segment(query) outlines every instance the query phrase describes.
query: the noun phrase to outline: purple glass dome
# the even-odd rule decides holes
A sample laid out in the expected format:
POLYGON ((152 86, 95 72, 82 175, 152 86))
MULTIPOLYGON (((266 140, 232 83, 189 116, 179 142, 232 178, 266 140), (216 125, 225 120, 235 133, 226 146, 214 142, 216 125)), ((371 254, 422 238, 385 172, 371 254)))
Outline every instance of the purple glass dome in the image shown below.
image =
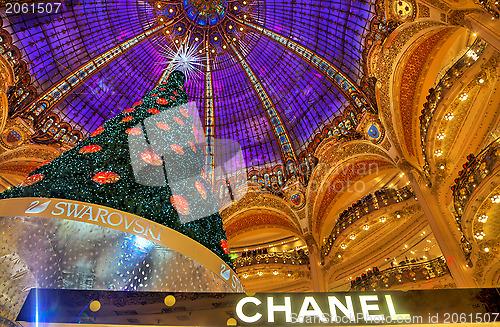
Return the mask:
POLYGON ((59 13, 10 15, 3 19, 3 28, 12 35, 12 43, 20 49, 39 95, 109 49, 160 24, 168 25, 164 30, 125 50, 118 58, 103 66, 82 84, 68 93, 52 110, 65 122, 87 135, 109 118, 129 107, 157 84, 166 68, 165 54, 183 44, 192 49, 200 64, 188 77, 186 88, 189 98, 197 103, 203 123, 207 123, 207 98, 212 97, 214 138, 235 139, 243 149, 248 170, 285 165, 284 145, 288 140, 292 152, 298 154, 305 150, 316 134, 331 123, 351 105, 351 100, 335 80, 305 58, 298 45, 334 66, 355 84, 359 85, 363 76, 362 61, 364 39, 374 12, 373 3, 365 1, 337 0, 252 0, 214 1, 199 0, 169 1, 144 1, 118 0, 101 2, 81 0, 63 2, 59 13), (208 71, 211 81, 207 83, 208 71))

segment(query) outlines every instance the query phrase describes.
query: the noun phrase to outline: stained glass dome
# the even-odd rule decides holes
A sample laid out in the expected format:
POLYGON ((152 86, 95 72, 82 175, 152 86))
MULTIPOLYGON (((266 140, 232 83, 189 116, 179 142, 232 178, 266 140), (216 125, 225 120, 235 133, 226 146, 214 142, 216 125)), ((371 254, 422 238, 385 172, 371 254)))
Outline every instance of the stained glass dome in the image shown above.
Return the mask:
POLYGON ((96 130, 105 120, 127 109, 174 70, 188 67, 186 89, 190 100, 195 101, 202 121, 209 137, 235 140, 241 145, 246 159, 247 171, 286 166, 289 162, 297 162, 315 136, 327 126, 334 126, 341 133, 347 129, 340 118, 353 117, 368 106, 361 90, 364 39, 374 13, 373 3, 362 0, 227 0, 140 1, 126 0, 100 1, 63 1, 58 13, 7 15, 3 17, 3 29, 12 34, 12 44, 18 48, 31 76, 30 84, 37 93, 20 105, 20 109, 29 111, 41 127, 57 136, 54 120, 60 126, 67 123, 84 137, 96 130))

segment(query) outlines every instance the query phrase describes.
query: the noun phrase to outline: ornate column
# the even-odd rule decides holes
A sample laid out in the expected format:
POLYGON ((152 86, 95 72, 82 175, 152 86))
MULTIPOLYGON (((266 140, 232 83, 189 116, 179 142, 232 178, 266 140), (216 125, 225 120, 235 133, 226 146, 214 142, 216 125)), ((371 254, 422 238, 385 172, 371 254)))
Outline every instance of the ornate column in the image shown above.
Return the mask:
POLYGON ((312 285, 312 291, 317 292, 323 292, 327 291, 324 275, 321 264, 320 265, 321 259, 321 255, 318 246, 312 236, 309 235, 306 239, 306 243, 308 247, 309 255, 309 265, 311 277, 312 285))
POLYGON ((448 212, 446 204, 441 202, 436 193, 436 186, 430 188, 426 185, 427 181, 417 170, 406 163, 400 166, 407 176, 413 189, 418 202, 426 216, 427 220, 437 242, 445 258, 454 281, 459 288, 469 288, 478 286, 472 275, 472 269, 468 265, 460 244, 460 237, 457 232, 458 228, 448 212))

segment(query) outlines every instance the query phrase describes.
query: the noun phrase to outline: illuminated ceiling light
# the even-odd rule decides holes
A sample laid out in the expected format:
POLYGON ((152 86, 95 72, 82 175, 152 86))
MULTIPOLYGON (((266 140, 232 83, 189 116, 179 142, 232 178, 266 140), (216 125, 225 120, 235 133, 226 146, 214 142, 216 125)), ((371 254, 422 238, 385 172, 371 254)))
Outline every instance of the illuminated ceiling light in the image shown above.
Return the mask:
POLYGON ((217 41, 218 39, 217 35, 216 37, 215 35, 214 40, 217 41))
POLYGON ((454 118, 454 114, 452 113, 449 113, 445 114, 444 118, 449 121, 453 119, 454 118))
POLYGON ((477 81, 481 84, 485 81, 483 80, 485 79, 481 78, 477 81))
POLYGON ((405 244, 404 247, 406 250, 408 247, 408 245, 405 244))
POLYGON ((262 273, 264 272, 260 271, 256 273, 258 274, 257 275, 261 276, 264 274, 262 273))
POLYGON ((163 16, 162 18, 161 16, 160 21, 163 22, 164 20, 163 16))
POLYGON ((475 37, 477 36, 477 33, 475 33, 471 34, 475 37))
POLYGON ((343 256, 340 254, 339 253, 338 258, 341 258, 343 256))
POLYGON ((488 218, 488 217, 487 215, 483 215, 479 217, 478 220, 480 223, 486 223, 486 222, 488 218))
POLYGON ((423 236, 427 233, 425 231, 422 231, 421 236, 423 236))
POLYGON ((247 277, 248 279, 248 274, 246 273, 241 276, 246 279, 247 277))
POLYGON ((491 203, 500 203, 500 195, 496 194, 498 195, 495 195, 489 199, 493 202, 491 203))
POLYGON ((226 49, 228 47, 225 45, 223 45, 223 49, 226 49))
POLYGON ((289 273, 286 275, 289 277, 292 275, 289 273))
POLYGON ((238 7, 236 6, 234 6, 234 10, 238 10, 238 7))
POLYGON ((168 30, 165 32, 168 34, 170 34, 170 31, 168 30))
POLYGON ((369 229, 369 225, 367 224, 366 223, 363 227, 364 230, 368 230, 369 229))
POLYGON ((467 56, 472 58, 472 59, 476 61, 476 59, 477 61, 479 57, 476 52, 473 51, 475 50, 470 50, 467 52, 467 56))
MULTIPOLYGON (((197 47, 190 45, 186 43, 172 49, 167 49, 167 52, 163 55, 167 60, 166 62, 162 62, 159 64, 165 64, 173 70, 180 70, 186 74, 189 77, 195 73, 201 71, 199 68, 203 66, 204 58, 196 53, 197 47)), ((178 40, 175 40, 175 43, 178 43, 178 40)))
POLYGON ((439 157, 443 155, 443 151, 441 150, 435 150, 434 153, 436 157, 439 157))
POLYGON ((402 216, 399 214, 398 213, 396 217, 399 218, 402 216))
POLYGON ((178 31, 182 31, 182 27, 180 27, 179 26, 178 31))
POLYGON ((278 275, 278 271, 276 269, 274 272, 273 270, 273 275, 278 275))
POLYGON ((341 248, 344 249, 346 249, 347 245, 343 243, 342 245, 341 243, 341 248))
POLYGON ((485 252, 489 252, 489 248, 487 247, 485 247, 484 250, 485 252))
POLYGON ((445 138, 446 137, 445 133, 442 132, 437 134, 437 139, 441 140, 445 138))
POLYGON ((173 9, 170 9, 169 12, 172 13, 173 11, 173 9))
POLYGON ((243 31, 243 27, 240 27, 240 31, 243 31))
POLYGON ((210 51, 213 53, 216 51, 213 49, 210 51))
POLYGON ((161 8, 161 4, 157 4, 157 7, 160 8, 161 8))
POLYGON ((385 217, 381 217, 380 219, 379 217, 379 222, 380 222, 384 223, 386 220, 386 218, 385 217))
POLYGON ((484 232, 477 232, 474 236, 476 239, 481 240, 483 239, 485 235, 484 232))
POLYGON ((236 41, 236 38, 231 39, 234 41, 236 41))
POLYGON ((231 25, 229 25, 229 29, 232 29, 234 27, 231 25))
POLYGON ((465 101, 468 97, 468 94, 466 93, 464 93, 460 95, 459 98, 461 101, 465 101))
POLYGON ((352 240, 356 239, 356 235, 355 234, 351 234, 349 238, 352 240))
POLYGON ((248 3, 245 1, 243 1, 243 5, 246 5, 248 3))
POLYGON ((247 16, 247 15, 243 15, 243 16, 246 20, 247 16))
POLYGON ((443 170, 445 167, 444 163, 443 165, 442 163, 440 166, 440 170, 441 168, 443 170))
POLYGON ((197 37, 196 36, 195 41, 199 41, 199 38, 197 37))
POLYGON ((403 171, 399 176, 399 177, 403 177, 405 175, 403 171))

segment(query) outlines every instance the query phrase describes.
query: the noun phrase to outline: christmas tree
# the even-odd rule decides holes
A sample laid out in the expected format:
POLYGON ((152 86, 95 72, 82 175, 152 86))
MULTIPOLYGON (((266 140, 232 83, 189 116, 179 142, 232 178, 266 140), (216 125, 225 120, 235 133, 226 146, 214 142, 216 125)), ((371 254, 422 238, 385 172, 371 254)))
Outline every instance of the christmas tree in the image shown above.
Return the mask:
POLYGON ((189 111, 187 104, 187 95, 184 89, 185 77, 182 72, 174 71, 166 82, 152 90, 130 108, 125 110, 98 128, 87 138, 79 144, 56 159, 43 165, 30 174, 21 184, 0 194, 0 198, 31 197, 57 198, 74 200, 102 205, 138 215, 176 230, 192 238, 211 250, 229 264, 231 264, 227 251, 226 236, 214 197, 209 190, 209 185, 203 177, 204 158, 203 149, 203 140, 199 140, 194 119, 196 115, 189 111))

